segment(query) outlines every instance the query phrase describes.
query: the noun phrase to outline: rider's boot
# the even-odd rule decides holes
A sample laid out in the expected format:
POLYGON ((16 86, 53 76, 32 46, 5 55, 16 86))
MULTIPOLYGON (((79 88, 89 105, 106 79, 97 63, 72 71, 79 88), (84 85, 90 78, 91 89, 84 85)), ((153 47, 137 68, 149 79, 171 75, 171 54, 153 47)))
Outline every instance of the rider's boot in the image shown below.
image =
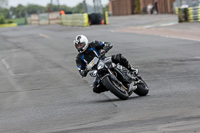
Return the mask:
POLYGON ((134 66, 133 66, 129 64, 128 63, 128 68, 127 68, 132 74, 137 75, 138 75, 139 71, 139 70, 134 68, 134 66))

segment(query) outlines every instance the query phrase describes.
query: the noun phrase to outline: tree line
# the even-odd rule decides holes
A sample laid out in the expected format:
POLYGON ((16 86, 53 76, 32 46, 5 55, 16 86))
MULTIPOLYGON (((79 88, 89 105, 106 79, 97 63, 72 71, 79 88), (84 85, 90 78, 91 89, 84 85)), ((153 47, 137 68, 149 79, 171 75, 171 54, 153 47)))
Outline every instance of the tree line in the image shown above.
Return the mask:
POLYGON ((64 5, 53 5, 47 4, 47 6, 42 6, 34 4, 28 4, 27 6, 21 5, 23 4, 18 4, 18 6, 14 7, 7 8, 0 6, 0 16, 4 16, 6 19, 17 18, 27 17, 31 15, 32 14, 38 13, 42 13, 58 11, 63 10, 67 13, 83 13, 82 3, 77 4, 75 7, 71 7, 64 5))

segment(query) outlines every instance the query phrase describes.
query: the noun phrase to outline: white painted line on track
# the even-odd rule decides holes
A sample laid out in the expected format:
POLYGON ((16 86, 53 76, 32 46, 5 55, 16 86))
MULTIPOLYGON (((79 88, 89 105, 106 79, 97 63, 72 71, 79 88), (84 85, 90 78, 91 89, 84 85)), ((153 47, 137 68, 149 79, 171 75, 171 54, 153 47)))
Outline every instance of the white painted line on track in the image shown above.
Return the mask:
POLYGON ((179 23, 177 22, 173 22, 169 23, 157 24, 143 26, 140 26, 145 29, 149 28, 158 27, 162 27, 174 25, 179 23))
POLYGON ((3 59, 1 60, 4 66, 8 69, 10 69, 10 67, 8 63, 7 63, 5 59, 3 59))
MULTIPOLYGON (((196 41, 200 41, 200 40, 196 39, 188 38, 176 37, 171 36, 167 36, 163 35, 165 36, 161 35, 160 36, 162 37, 171 38, 185 40, 196 41)), ((159 36, 159 35, 158 34, 158 36, 159 36)))
POLYGON ((14 74, 12 70, 9 70, 9 74, 12 76, 14 76, 14 74))
MULTIPOLYGON (((16 80, 13 76, 15 75, 11 69, 11 68, 6 61, 6 59, 2 59, 0 62, 0 71, 2 71, 2 72, 5 77, 6 78, 7 78, 14 90, 15 93, 15 91, 17 92, 21 92, 16 94, 19 96, 15 99, 15 104, 20 104, 25 101, 23 100, 26 99, 27 96, 25 91, 19 86, 16 80), (5 71, 5 66, 6 68, 8 71, 5 71)), ((9 97, 5 99, 5 103, 4 101, 3 104, 6 108, 7 104, 8 103, 11 101, 9 97)), ((5 91, 5 93, 9 93, 9 91, 5 91)))
POLYGON ((194 57, 194 59, 200 59, 200 57, 194 57))
POLYGON ((178 24, 177 22, 173 22, 173 23, 162 24, 159 26, 169 26, 173 25, 178 24))
POLYGON ((148 28, 157 27, 155 26, 157 25, 149 25, 145 26, 143 26, 141 27, 145 29, 148 28))
POLYGON ((49 39, 49 36, 45 35, 41 33, 40 32, 39 36, 49 39))
POLYGON ((7 60, 3 59, 1 61, 2 63, 6 68, 8 70, 10 75, 13 76, 14 76, 13 70, 12 72, 10 65, 5 61, 7 60))

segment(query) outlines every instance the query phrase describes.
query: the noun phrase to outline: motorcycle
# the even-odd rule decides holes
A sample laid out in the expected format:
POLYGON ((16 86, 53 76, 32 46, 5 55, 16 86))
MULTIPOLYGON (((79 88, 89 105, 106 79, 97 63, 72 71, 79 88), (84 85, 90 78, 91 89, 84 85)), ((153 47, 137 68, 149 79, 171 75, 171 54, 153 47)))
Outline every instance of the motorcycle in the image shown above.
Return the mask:
POLYGON ((93 59, 86 67, 91 77, 95 77, 95 81, 97 82, 97 86, 103 85, 103 87, 104 87, 120 99, 124 100, 128 99, 130 95, 134 92, 136 94, 140 96, 145 96, 148 94, 149 90, 148 86, 142 78, 141 76, 133 74, 126 68, 118 64, 113 63, 111 57, 106 57, 104 52, 99 55, 101 56, 95 57, 93 59))

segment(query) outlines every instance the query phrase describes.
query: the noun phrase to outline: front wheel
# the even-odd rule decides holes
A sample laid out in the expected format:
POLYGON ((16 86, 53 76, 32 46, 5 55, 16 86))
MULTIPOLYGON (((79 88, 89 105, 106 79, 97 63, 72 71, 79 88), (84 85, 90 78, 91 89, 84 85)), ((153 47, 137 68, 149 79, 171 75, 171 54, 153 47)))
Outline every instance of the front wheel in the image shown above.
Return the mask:
POLYGON ((137 89, 133 92, 136 94, 140 96, 146 96, 148 94, 149 90, 149 89, 146 83, 142 80, 140 81, 142 82, 137 83, 137 89))
POLYGON ((109 78, 109 76, 108 76, 104 78, 102 82, 103 82, 104 86, 114 94, 114 95, 123 100, 127 100, 129 97, 129 95, 125 87, 125 86, 122 85, 122 86, 116 83, 116 82, 109 78))

